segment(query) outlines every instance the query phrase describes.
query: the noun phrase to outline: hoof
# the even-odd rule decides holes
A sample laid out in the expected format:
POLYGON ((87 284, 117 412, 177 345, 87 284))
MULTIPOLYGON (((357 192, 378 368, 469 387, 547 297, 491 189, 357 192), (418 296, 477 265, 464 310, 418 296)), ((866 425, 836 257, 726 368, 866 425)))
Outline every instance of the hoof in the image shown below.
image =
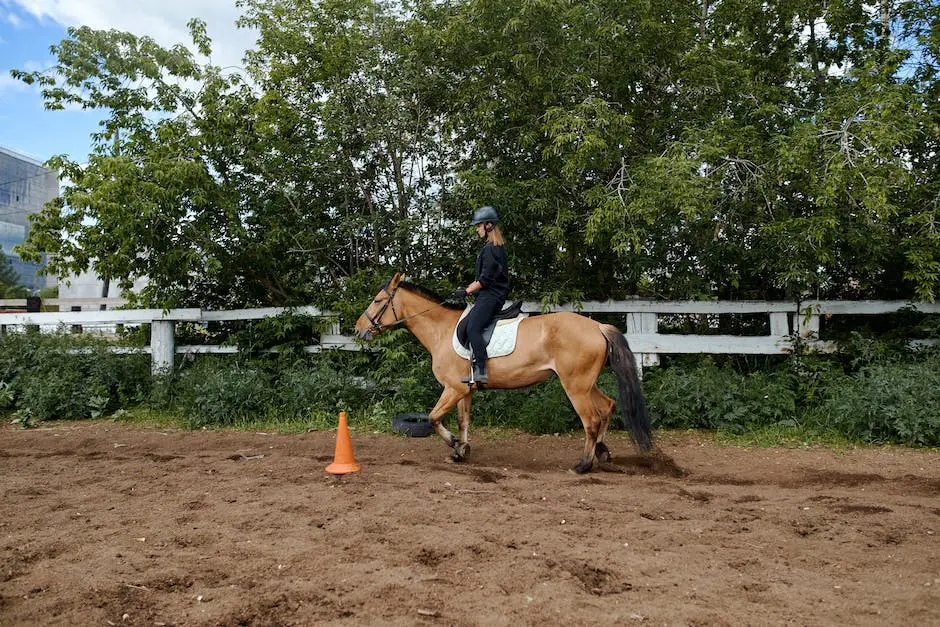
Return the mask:
POLYGON ((608 463, 612 461, 612 457, 608 448, 603 442, 598 442, 595 447, 595 454, 596 458, 599 463, 608 463))
POLYGON ((593 462, 588 460, 583 459, 575 466, 574 471, 578 474, 585 474, 591 471, 593 467, 593 462))
POLYGON ((457 442, 454 446, 454 452, 452 457, 453 461, 458 462, 466 461, 464 460, 469 456, 470 450, 470 445, 466 442, 457 442))

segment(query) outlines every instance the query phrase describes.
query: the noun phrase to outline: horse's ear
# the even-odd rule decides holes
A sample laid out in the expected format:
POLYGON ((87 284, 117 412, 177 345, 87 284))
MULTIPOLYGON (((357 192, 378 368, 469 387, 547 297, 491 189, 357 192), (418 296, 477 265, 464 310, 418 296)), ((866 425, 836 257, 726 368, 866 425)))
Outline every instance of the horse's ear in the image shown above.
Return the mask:
POLYGON ((400 272, 396 272, 395 274, 389 282, 389 289, 393 289, 398 286, 399 283, 404 279, 404 275, 400 272))

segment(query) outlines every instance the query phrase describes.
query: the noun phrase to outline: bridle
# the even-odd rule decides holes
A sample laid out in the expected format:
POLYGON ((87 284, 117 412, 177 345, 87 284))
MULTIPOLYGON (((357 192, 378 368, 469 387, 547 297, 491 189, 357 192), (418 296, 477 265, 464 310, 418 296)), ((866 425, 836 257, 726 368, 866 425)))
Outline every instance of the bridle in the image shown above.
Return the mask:
POLYGON ((395 308, 394 302, 394 298, 400 286, 398 284, 392 291, 388 291, 387 284, 382 286, 382 292, 389 296, 375 315, 370 314, 367 308, 363 314, 371 324, 367 332, 373 336, 386 329, 402 324, 406 321, 440 307, 444 306, 443 302, 439 303, 420 312, 400 318, 395 308), (390 305, 395 319, 392 323, 381 323, 381 320, 390 305))
POLYGON ((395 295, 399 288, 398 284, 391 292, 388 292, 387 284, 382 286, 382 291, 389 296, 375 316, 370 314, 368 308, 365 310, 364 315, 369 321, 371 325, 368 331, 370 334, 375 335, 385 329, 399 324, 404 321, 397 314, 393 301, 395 295), (382 324, 381 320, 390 305, 395 321, 387 324, 382 324))

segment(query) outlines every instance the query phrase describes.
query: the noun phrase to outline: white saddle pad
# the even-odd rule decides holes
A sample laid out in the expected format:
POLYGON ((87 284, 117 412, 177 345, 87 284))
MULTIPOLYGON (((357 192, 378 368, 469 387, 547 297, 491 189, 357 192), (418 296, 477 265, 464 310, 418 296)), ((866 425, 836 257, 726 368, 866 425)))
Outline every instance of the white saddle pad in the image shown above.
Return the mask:
MULTIPOLYGON (((508 355, 514 351, 519 323, 529 315, 524 313, 515 318, 498 321, 487 348, 488 359, 508 355)), ((457 339, 456 326, 452 335, 453 348, 461 358, 469 360, 471 356, 470 348, 464 348, 457 339)), ((467 316, 472 307, 472 304, 465 309, 458 322, 467 316)))

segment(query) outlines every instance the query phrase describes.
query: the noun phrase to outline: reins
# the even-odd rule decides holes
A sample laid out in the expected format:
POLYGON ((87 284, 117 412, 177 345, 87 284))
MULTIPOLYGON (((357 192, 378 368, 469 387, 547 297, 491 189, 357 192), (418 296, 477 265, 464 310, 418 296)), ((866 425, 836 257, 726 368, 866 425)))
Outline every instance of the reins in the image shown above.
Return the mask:
MULTIPOLYGON (((382 330, 396 326, 421 315, 445 305, 445 303, 440 303, 422 311, 400 319, 396 319, 394 322, 375 326, 373 327, 378 330, 382 330)), ((397 315, 393 308, 393 315, 397 315)))
POLYGON ((409 320, 422 315, 433 310, 444 306, 446 302, 441 302, 420 312, 407 316, 403 318, 399 318, 393 302, 394 297, 397 293, 399 287, 397 286, 391 293, 383 286, 383 291, 390 296, 383 306, 375 316, 369 315, 368 310, 364 313, 371 324, 371 330, 376 331, 381 331, 404 323, 409 320), (390 304, 395 318, 394 322, 384 324, 379 322, 390 304))

